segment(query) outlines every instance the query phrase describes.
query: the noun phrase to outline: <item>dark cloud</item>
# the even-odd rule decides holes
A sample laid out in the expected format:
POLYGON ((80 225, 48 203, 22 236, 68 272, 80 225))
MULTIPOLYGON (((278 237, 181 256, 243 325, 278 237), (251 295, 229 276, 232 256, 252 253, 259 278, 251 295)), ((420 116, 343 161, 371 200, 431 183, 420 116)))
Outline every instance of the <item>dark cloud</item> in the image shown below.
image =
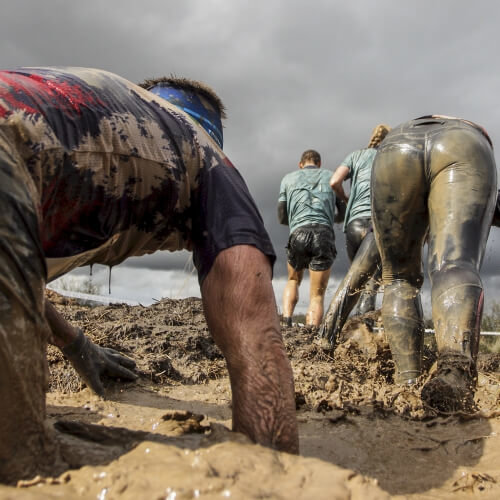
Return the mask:
MULTIPOLYGON (((295 168, 303 149, 314 148, 322 153, 324 168, 334 170, 347 153, 366 144, 373 126, 381 121, 394 125, 416 116, 434 112, 465 117, 484 125, 495 143, 500 143, 500 123, 497 110, 500 71, 496 62, 500 36, 498 25, 500 3, 473 3, 463 0, 421 0, 415 3, 387 1, 279 1, 253 2, 210 0, 199 2, 170 2, 151 0, 146 3, 129 0, 70 2, 63 0, 18 0, 3 7, 0 21, 1 65, 5 68, 22 65, 72 65, 101 67, 135 81, 170 73, 204 81, 216 89, 228 108, 225 135, 225 150, 244 176, 260 208, 279 257, 275 274, 282 275, 285 269, 284 250, 288 231, 277 223, 276 206, 281 177, 295 168)), ((184 268, 187 260, 185 253, 152 256, 126 261, 135 266, 184 268)), ((483 266, 483 275, 499 275, 498 236, 489 242, 483 266)), ((338 258, 333 273, 343 273, 347 267, 343 237, 337 225, 338 258)))

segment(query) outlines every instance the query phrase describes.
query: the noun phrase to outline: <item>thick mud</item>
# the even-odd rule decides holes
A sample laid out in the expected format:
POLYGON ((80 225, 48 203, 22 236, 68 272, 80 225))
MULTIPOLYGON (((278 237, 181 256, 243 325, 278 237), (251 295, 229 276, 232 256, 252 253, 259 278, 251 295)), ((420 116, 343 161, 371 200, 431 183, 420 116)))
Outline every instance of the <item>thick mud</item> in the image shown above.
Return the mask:
MULTIPOLYGON (((271 498, 282 499, 381 498, 500 498, 500 376, 498 355, 481 355, 475 413, 439 414, 424 405, 419 394, 427 376, 413 389, 403 389, 392 384, 393 364, 377 312, 348 321, 334 354, 317 341, 314 334, 299 326, 282 329, 295 374, 297 411, 301 443, 301 456, 291 456, 251 444, 245 437, 231 432, 231 393, 224 360, 208 333, 199 299, 164 300, 151 307, 110 306, 88 307, 52 295, 58 309, 98 344, 121 350, 136 360, 140 379, 132 384, 106 380, 107 400, 100 399, 83 386, 75 372, 56 349, 49 347, 50 391, 47 397, 48 422, 54 427, 63 459, 68 465, 67 472, 20 482, 17 488, 0 486, 0 498, 85 498, 110 499, 271 498)), ((435 357, 430 338, 425 353, 426 372, 431 372, 435 357)))

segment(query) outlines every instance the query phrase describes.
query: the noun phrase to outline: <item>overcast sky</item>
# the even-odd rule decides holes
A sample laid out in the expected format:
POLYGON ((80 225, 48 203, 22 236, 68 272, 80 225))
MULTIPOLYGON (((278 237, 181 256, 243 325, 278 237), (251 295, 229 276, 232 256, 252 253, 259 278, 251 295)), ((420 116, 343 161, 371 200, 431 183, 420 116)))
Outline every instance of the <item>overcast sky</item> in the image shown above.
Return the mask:
MULTIPOLYGON (((277 223, 276 208, 280 179, 295 168, 302 152, 312 147, 322 153, 323 167, 333 171, 348 153, 366 145, 372 128, 379 122, 395 125, 424 114, 437 113, 463 117, 485 126, 496 147, 500 148, 500 66, 497 55, 500 44, 500 3, 496 1, 434 0, 403 2, 394 0, 308 1, 280 0, 147 0, 87 0, 80 2, 65 0, 20 0, 4 2, 0 19, 1 65, 4 69, 20 66, 68 65, 104 68, 138 83, 148 77, 172 74, 205 81, 217 91, 228 109, 223 148, 245 178, 260 209, 279 258, 275 271, 277 290, 285 269, 284 247, 289 232, 277 223)), ((500 230, 492 228, 482 272, 489 302, 495 298, 500 272, 500 230)), ((121 267, 185 268, 188 254, 162 254, 126 261, 121 267)), ((336 225, 338 258, 333 268, 333 285, 340 279, 348 267, 341 227, 336 225)), ((158 280, 176 282, 158 271, 149 279, 150 286, 158 280)), ((196 290, 196 278, 188 273, 189 290, 196 290)), ((163 284, 154 295, 170 288, 163 284)))

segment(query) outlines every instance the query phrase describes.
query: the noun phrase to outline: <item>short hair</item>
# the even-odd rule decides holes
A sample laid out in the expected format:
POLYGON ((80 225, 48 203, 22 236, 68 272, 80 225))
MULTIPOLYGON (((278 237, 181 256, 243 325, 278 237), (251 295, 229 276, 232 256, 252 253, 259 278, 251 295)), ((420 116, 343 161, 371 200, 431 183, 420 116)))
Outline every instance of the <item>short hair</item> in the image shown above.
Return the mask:
POLYGON ((391 127, 387 125, 383 124, 378 124, 373 130, 368 146, 368 148, 377 148, 384 139, 391 129, 391 127))
POLYGON ((219 113, 221 118, 223 119, 227 118, 226 113, 226 109, 222 101, 215 91, 209 86, 202 82, 172 75, 168 77, 162 77, 147 79, 137 85, 145 89, 149 90, 157 85, 164 84, 171 87, 190 91, 208 99, 216 108, 219 113))
POLYGON ((301 157, 300 163, 303 164, 307 162, 311 162, 315 164, 316 165, 320 165, 321 161, 321 157, 319 153, 316 151, 311 149, 309 150, 304 151, 301 157))

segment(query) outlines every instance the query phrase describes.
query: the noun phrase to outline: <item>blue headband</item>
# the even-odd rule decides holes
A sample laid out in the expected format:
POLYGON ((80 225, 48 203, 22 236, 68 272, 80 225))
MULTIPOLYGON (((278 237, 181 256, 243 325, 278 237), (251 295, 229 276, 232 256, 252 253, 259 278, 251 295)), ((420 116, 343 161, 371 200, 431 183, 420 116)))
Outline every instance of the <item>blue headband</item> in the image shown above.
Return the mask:
POLYGON ((208 107, 204 104, 195 90, 180 89, 170 86, 166 83, 160 83, 149 89, 149 91, 163 98, 181 109, 195 119, 208 133, 216 142, 222 150, 223 144, 223 134, 222 123, 220 113, 212 107, 208 107))

